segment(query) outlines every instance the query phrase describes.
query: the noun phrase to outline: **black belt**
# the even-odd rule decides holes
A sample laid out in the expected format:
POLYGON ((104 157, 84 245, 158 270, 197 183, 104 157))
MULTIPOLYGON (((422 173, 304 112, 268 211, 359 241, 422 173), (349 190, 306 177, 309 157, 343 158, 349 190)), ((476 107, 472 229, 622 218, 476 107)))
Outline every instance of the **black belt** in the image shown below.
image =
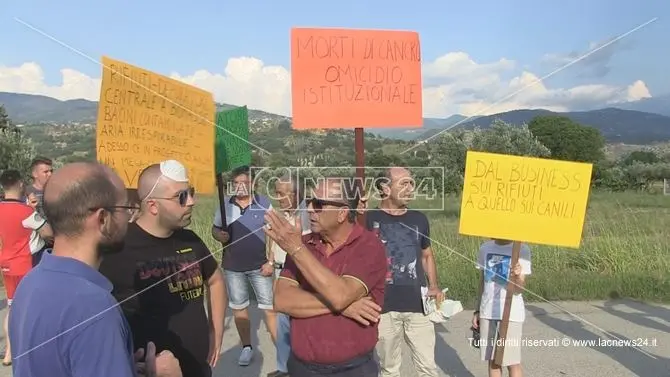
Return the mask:
POLYGON ((372 360, 373 360, 373 351, 344 362, 336 364, 319 364, 303 361, 297 358, 292 352, 291 354, 292 359, 306 369, 319 374, 328 374, 341 373, 361 366, 372 360))
POLYGON ((273 265, 275 269, 283 269, 284 264, 283 263, 275 262, 274 261, 273 265))

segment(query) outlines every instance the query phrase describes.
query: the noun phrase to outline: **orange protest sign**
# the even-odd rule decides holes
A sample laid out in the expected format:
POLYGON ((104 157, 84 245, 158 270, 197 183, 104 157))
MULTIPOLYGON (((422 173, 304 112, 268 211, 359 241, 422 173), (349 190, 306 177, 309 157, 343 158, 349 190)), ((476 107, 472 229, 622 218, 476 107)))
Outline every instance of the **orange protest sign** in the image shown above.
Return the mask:
POLYGON ((168 159, 178 160, 187 167, 191 184, 201 193, 213 193, 215 185, 214 164, 214 126, 215 104, 211 93, 170 78, 103 56, 103 70, 96 133, 96 143, 97 159, 115 170, 121 177, 128 188, 137 188, 139 173, 149 165, 168 159))
POLYGON ((291 32, 292 126, 297 129, 337 128, 422 127, 422 91, 420 43, 418 33, 406 31, 294 28, 291 32))

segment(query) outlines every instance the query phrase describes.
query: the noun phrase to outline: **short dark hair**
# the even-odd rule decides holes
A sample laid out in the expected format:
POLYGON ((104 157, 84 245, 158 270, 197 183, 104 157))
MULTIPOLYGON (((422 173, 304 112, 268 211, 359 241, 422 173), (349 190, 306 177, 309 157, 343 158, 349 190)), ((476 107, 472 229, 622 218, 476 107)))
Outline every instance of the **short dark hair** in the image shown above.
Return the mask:
POLYGON ((31 172, 36 167, 41 164, 47 165, 49 166, 53 166, 53 161, 47 157, 39 156, 35 158, 34 158, 31 163, 30 168, 31 172))
POLYGON ((232 179, 233 178, 236 177, 240 175, 248 175, 251 179, 251 169, 248 165, 244 165, 235 168, 232 170, 230 175, 232 179))
POLYGON ((49 187, 51 180, 45 185, 44 206, 45 215, 48 219, 54 235, 61 235, 72 236, 81 234, 83 230, 83 222, 93 209, 108 208, 117 205, 118 197, 117 188, 103 169, 96 169, 89 174, 72 184, 61 192, 60 196, 54 197, 48 194, 49 187))
POLYGON ((5 170, 0 176, 0 185, 4 191, 5 190, 16 187, 22 180, 21 173, 17 170, 11 169, 9 170, 5 170))

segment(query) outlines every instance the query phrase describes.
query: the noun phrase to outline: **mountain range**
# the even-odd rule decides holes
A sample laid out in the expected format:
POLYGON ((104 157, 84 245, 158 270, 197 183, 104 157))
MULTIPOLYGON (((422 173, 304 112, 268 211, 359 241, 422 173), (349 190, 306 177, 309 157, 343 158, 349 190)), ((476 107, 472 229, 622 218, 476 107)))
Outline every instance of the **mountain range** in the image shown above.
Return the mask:
MULTIPOLYGON (((581 124, 591 126, 600 130, 609 143, 643 144, 670 140, 670 94, 643 100, 612 105, 610 107, 588 111, 578 111, 557 113, 541 109, 528 109, 516 110, 485 116, 467 118, 462 115, 453 115, 446 119, 424 118, 423 128, 365 130, 383 137, 407 140, 423 140, 443 130, 454 126, 458 128, 487 127, 496 119, 518 125, 530 122, 535 116, 552 114, 565 116, 581 124)), ((0 101, 15 124, 54 123, 95 123, 97 115, 97 102, 81 99, 62 101, 47 96, 0 92, 0 101)), ((290 118, 258 110, 249 109, 249 119, 270 119, 277 120, 290 118)), ((218 110, 233 106, 226 104, 217 104, 218 110)))

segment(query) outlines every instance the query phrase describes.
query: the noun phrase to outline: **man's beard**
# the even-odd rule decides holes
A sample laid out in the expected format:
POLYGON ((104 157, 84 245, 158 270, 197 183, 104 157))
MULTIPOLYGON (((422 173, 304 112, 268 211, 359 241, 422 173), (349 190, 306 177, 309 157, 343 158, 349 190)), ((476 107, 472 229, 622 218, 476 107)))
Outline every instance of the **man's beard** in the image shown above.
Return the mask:
POLYGON ((121 235, 117 234, 119 230, 113 229, 104 235, 106 236, 100 242, 97 247, 98 255, 102 257, 109 255, 118 253, 124 249, 125 243, 125 234, 121 235))
POLYGON ((192 220, 192 216, 185 216, 180 218, 170 215, 166 215, 166 216, 159 218, 159 224, 165 229, 172 231, 177 231, 183 229, 187 227, 191 224, 192 220))
POLYGON ((106 241, 98 245, 97 249, 100 256, 105 256, 114 254, 118 253, 123 250, 125 245, 125 241, 122 237, 122 239, 114 241, 106 241))

